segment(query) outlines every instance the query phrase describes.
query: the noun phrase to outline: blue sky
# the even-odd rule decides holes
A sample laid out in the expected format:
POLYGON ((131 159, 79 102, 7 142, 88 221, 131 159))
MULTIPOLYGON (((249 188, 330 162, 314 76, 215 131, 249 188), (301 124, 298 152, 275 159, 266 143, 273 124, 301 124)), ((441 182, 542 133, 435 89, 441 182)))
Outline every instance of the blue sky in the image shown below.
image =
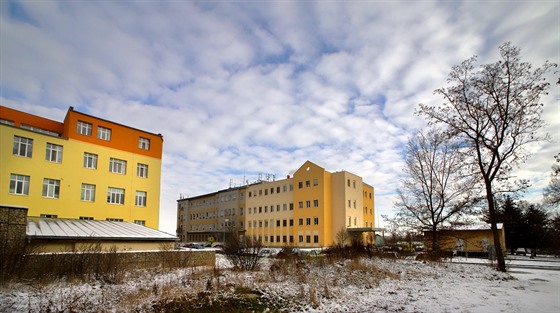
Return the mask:
MULTIPOLYGON (((309 159, 330 171, 346 170, 359 175, 376 188, 376 215, 391 214, 403 165, 402 154, 407 138, 425 123, 413 114, 419 102, 436 105, 442 100, 432 92, 444 86, 451 67, 476 54, 482 64, 497 61, 499 44, 509 41, 521 48, 523 60, 539 66, 546 60, 560 62, 560 4, 556 1, 376 1, 130 1, 1 1, 0 6, 0 94, 2 105, 61 121, 69 106, 89 114, 164 135, 160 220, 160 229, 172 233, 175 229, 176 201, 180 195, 193 196, 240 184, 245 180, 256 181, 259 172, 276 174, 276 178, 283 178, 309 159)), ((560 90, 555 84, 543 100, 548 132, 553 140, 530 147, 534 155, 515 172, 517 177, 530 179, 533 186, 525 195, 531 201, 541 201, 541 190, 548 182, 554 155, 560 151, 560 90)))

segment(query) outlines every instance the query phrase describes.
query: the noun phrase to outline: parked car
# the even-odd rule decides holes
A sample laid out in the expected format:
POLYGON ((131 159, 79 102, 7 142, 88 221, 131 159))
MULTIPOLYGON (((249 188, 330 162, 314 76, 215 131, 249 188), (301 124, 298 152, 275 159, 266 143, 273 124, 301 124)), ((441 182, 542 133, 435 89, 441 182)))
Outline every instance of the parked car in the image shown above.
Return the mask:
POLYGON ((420 252, 415 256, 415 260, 418 261, 425 261, 430 260, 430 255, 426 252, 420 252))
POLYGON ((197 249, 203 249, 203 246, 197 243, 188 243, 182 246, 185 248, 195 249, 199 250, 197 249))
POLYGON ((526 248, 517 248, 515 251, 515 255, 522 255, 526 256, 527 252, 526 248))

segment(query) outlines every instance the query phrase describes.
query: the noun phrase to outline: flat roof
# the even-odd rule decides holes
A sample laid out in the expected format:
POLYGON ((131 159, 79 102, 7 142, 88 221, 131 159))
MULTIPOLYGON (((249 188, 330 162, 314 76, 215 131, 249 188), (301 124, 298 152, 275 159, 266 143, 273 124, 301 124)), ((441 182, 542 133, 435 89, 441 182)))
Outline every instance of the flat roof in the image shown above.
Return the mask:
POLYGON ((28 217, 26 233, 28 237, 38 239, 60 239, 65 240, 72 239, 105 240, 147 241, 179 241, 178 237, 167 233, 130 222, 123 222, 92 220, 66 219, 34 217, 28 217))

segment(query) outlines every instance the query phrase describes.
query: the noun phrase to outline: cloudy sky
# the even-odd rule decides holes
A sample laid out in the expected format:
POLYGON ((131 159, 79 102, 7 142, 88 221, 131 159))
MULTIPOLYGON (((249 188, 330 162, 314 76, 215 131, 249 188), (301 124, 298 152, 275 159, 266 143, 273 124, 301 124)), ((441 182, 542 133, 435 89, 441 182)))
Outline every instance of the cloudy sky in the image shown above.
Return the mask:
MULTIPOLYGON (((451 67, 474 55, 483 63, 497 62, 499 45, 508 41, 521 48, 523 60, 539 66, 546 60, 558 63, 560 59, 560 4, 556 1, 159 1, 3 1, 0 5, 0 100, 3 105, 62 122, 69 105, 79 111, 152 132, 164 134, 160 219, 160 229, 172 233, 175 229, 176 201, 180 196, 194 196, 256 180, 259 172, 270 173, 281 179, 309 160, 331 171, 347 170, 361 176, 375 188, 377 216, 391 213, 403 165, 403 146, 409 136, 425 124, 413 114, 418 103, 436 104, 442 100, 432 92, 444 86, 451 67)), ((560 89, 554 84, 549 96, 543 99, 548 132, 553 141, 533 146, 533 157, 518 170, 517 177, 531 179, 533 186, 525 195, 531 201, 541 201, 542 188, 548 183, 553 156, 560 151, 560 89)))

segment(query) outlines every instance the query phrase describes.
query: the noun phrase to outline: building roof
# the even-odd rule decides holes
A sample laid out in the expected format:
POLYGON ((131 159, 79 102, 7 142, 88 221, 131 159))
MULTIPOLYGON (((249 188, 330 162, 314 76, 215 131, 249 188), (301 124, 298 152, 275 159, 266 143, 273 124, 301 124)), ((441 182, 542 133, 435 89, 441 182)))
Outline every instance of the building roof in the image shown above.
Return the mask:
POLYGON ((26 235, 31 238, 42 239, 63 239, 61 240, 74 239, 109 240, 144 241, 175 241, 179 239, 176 236, 140 225, 134 223, 126 222, 69 219, 28 217, 26 235))
MULTIPOLYGON (((439 229, 441 230, 439 231, 468 231, 487 230, 491 230, 491 224, 486 224, 482 224, 464 225, 460 226, 456 226, 452 228, 439 229)), ((497 223, 497 229, 502 229, 503 227, 503 223, 497 223)), ((425 228, 424 232, 429 232, 432 230, 426 229, 425 228)))

